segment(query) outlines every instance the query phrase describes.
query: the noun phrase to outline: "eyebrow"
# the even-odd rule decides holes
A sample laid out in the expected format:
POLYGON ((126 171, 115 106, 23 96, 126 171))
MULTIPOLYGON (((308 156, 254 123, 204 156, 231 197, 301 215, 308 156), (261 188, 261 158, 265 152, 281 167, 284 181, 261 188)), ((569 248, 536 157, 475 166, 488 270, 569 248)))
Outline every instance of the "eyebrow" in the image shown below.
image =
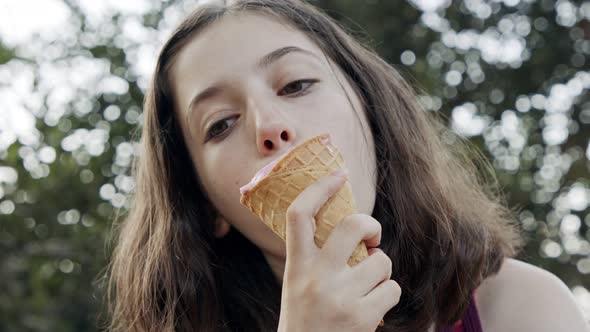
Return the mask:
MULTIPOLYGON (((311 56, 321 61, 321 60, 317 55, 310 51, 294 46, 287 46, 275 50, 267 54, 257 61, 256 68, 261 69, 266 69, 272 64, 277 61, 284 56, 291 53, 299 53, 311 56)), ((219 85, 215 85, 207 88, 192 98, 188 106, 187 117, 197 105, 207 99, 209 99, 221 93, 222 89, 219 85)))

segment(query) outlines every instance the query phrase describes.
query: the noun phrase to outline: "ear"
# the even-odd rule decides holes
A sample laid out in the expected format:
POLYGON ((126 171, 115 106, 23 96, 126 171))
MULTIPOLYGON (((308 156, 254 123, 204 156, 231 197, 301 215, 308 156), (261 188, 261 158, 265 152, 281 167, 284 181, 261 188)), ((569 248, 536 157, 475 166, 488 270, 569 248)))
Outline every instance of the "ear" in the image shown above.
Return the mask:
POLYGON ((229 231, 231 227, 231 226, 222 216, 218 214, 215 221, 215 234, 214 234, 216 238, 223 238, 229 231))

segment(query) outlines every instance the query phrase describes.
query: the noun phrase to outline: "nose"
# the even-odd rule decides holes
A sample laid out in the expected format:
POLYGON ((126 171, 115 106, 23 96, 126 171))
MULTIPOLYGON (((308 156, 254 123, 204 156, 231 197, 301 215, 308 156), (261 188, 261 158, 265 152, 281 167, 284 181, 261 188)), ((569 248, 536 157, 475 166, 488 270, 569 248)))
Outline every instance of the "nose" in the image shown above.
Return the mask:
POLYGON ((293 130, 283 122, 276 121, 271 123, 265 123, 257 126, 257 146, 258 150, 262 156, 268 156, 286 149, 294 142, 295 136, 294 130, 293 130))
POLYGON ((250 100, 251 111, 255 118, 256 142, 257 148, 260 154, 265 157, 282 152, 290 147, 296 141, 296 134, 294 129, 287 119, 274 107, 267 105, 263 108, 260 102, 255 104, 250 100))

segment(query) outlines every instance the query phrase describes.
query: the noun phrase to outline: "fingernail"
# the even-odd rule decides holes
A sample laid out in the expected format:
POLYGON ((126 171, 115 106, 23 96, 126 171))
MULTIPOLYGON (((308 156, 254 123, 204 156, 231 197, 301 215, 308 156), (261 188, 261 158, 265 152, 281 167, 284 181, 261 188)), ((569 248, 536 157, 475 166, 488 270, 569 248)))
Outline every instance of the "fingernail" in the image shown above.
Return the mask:
POLYGON ((369 256, 375 253, 376 252, 382 251, 381 249, 377 248, 371 248, 368 250, 368 254, 369 256))
POLYGON ((347 169, 340 169, 332 173, 333 176, 339 177, 343 177, 343 178, 347 177, 348 173, 347 169))

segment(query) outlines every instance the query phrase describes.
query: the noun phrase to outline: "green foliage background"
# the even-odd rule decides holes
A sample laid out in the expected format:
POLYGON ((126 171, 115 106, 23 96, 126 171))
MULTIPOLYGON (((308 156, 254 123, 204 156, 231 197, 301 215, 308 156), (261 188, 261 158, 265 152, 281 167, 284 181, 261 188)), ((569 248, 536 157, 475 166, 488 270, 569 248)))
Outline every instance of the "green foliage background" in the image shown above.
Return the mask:
MULTIPOLYGON (((66 13, 65 30, 50 35, 40 31, 23 43, 6 42, 0 34, 0 331, 76 331, 97 330, 104 292, 103 280, 98 278, 109 257, 108 239, 115 210, 128 208, 128 195, 133 192, 130 164, 137 138, 134 133, 141 120, 142 100, 157 50, 172 26, 195 4, 191 1, 146 2, 142 10, 130 11, 105 10, 101 15, 91 14, 84 1, 57 0, 66 13)), ((590 229, 589 190, 590 68, 590 2, 541 0, 447 1, 433 11, 412 2, 385 0, 317 0, 311 2, 326 10, 398 68, 421 92, 420 100, 428 110, 446 115, 452 128, 471 139, 494 164, 509 205, 521 209, 520 221, 528 239, 521 259, 551 271, 566 282, 590 318, 590 229)))

